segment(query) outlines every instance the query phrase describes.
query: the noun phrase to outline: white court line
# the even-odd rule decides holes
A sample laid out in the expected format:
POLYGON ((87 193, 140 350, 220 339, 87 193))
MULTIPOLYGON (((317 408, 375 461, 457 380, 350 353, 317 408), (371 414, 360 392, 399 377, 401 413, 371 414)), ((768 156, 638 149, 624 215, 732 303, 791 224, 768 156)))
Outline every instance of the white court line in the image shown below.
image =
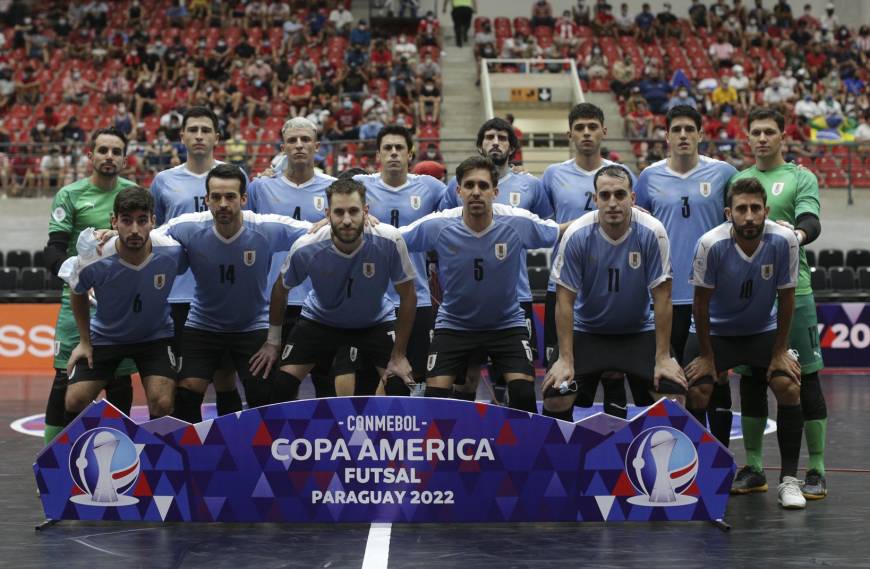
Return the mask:
POLYGON ((372 523, 369 532, 363 561, 362 565, 362 569, 387 569, 388 565, 390 540, 391 536, 391 523, 372 523))

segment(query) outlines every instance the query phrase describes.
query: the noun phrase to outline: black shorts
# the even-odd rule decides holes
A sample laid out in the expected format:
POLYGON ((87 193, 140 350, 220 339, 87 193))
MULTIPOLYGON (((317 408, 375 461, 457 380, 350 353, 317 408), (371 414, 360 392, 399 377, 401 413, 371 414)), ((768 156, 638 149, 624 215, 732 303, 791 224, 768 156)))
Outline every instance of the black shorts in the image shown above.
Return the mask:
POLYGON ((93 346, 93 368, 89 368, 86 359, 82 359, 77 362, 69 379, 69 383, 75 383, 81 381, 102 381, 111 382, 114 378, 118 367, 122 360, 129 358, 134 361, 141 377, 160 376, 175 380, 177 375, 177 359, 172 346, 171 337, 147 342, 118 345, 99 345, 93 346))
POLYGON ((427 359, 427 377, 446 376, 456 376, 465 369, 471 356, 481 354, 491 359, 494 366, 498 366, 504 374, 517 373, 534 376, 533 355, 526 327, 516 327, 502 330, 486 331, 463 331, 447 329, 436 329, 430 348, 430 353, 427 359))
POLYGON ((692 319, 692 304, 687 305, 673 305, 672 316, 671 347, 677 359, 683 366, 689 363, 683 359, 692 319))
MULTIPOLYGON (((598 334, 575 331, 573 344, 575 367, 575 378, 580 384, 579 392, 588 394, 588 390, 583 390, 583 384, 594 380, 596 384, 603 372, 616 371, 625 373, 633 386, 648 390, 653 390, 656 345, 655 330, 631 334, 598 334)), ((670 394, 685 394, 685 389, 676 382, 663 378, 656 392, 670 394)), ((581 403, 591 405, 591 401, 581 403)))
MULTIPOLYGON (((286 343, 291 331, 299 320, 301 316, 302 305, 289 305, 286 307, 282 330, 281 344, 283 347, 286 343)), ((328 377, 333 366, 333 359, 317 362, 311 373, 313 377, 328 377)))
MULTIPOLYGON (((394 346, 394 322, 390 321, 362 329, 345 329, 329 326, 303 317, 298 320, 289 335, 282 349, 281 358, 281 365, 306 365, 324 361, 332 361, 338 352, 345 351, 351 346, 355 347, 354 357, 357 353, 364 352, 375 367, 386 368, 394 346)), ((355 358, 348 358, 347 367, 335 365, 333 372, 337 375, 355 372, 355 358)))
MULTIPOLYGON (((184 329, 190 309, 190 303, 170 303, 171 315, 174 325, 173 350, 176 354, 183 354, 183 347, 184 329)), ((227 352, 222 357, 219 369, 226 370, 232 370, 234 366, 232 359, 227 352)))
MULTIPOLYGON (((523 302, 520 303, 524 313, 525 323, 529 336, 529 340, 534 360, 537 356, 537 334, 533 316, 533 302, 523 302)), ((487 364, 487 357, 485 353, 479 352, 470 357, 468 364, 469 367, 482 366, 487 364)))
POLYGON ((556 291, 547 291, 545 301, 544 341, 544 349, 545 351, 543 361, 548 370, 558 358, 558 340, 555 319, 556 295, 556 291))
POLYGON ((245 332, 223 333, 185 327, 183 348, 179 375, 181 379, 198 378, 210 381, 218 369, 223 369, 225 360, 229 362, 243 382, 252 379, 249 360, 265 343, 267 336, 267 329, 262 329, 245 332))
MULTIPOLYGON (((744 336, 724 336, 710 335, 717 372, 722 372, 741 365, 765 369, 769 367, 773 348, 776 338, 776 330, 744 336)), ((692 333, 688 337, 685 354, 685 364, 689 363, 699 355, 699 342, 696 334, 692 333)), ((693 385, 713 384, 714 378, 708 376, 700 378, 693 385)))

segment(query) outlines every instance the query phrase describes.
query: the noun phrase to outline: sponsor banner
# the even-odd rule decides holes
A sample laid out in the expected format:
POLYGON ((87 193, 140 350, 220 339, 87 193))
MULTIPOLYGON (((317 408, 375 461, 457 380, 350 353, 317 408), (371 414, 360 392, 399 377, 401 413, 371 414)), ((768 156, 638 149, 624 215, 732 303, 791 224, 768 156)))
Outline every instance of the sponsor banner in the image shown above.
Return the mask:
POLYGON ((55 326, 61 304, 14 304, 2 303, 0 307, 0 371, 49 371, 53 366, 55 326))
POLYGON ((870 367, 870 330, 870 304, 857 302, 856 303, 842 303, 818 304, 817 309, 819 333, 819 342, 826 367, 849 367, 866 368, 870 367))
POLYGON ((168 417, 137 425, 104 400, 91 405, 37 457, 33 470, 47 519, 156 521, 341 523, 348 522, 528 522, 712 520, 723 517, 735 469, 734 456, 679 406, 664 398, 629 421, 598 414, 575 424, 492 405, 453 400, 398 397, 355 397, 297 401, 252 409, 191 425, 168 417))

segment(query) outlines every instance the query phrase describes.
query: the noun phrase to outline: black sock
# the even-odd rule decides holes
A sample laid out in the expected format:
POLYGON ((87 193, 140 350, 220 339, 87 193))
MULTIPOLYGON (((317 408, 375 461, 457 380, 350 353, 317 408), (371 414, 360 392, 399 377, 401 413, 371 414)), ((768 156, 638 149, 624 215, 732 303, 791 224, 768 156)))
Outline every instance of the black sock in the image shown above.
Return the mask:
POLYGON ((250 409, 269 404, 271 400, 273 388, 273 382, 271 378, 253 377, 243 381, 243 385, 245 392, 245 396, 248 408, 250 409))
POLYGON ((81 411, 69 411, 65 410, 64 416, 63 427, 68 426, 71 422, 77 418, 81 411))
POLYGON ((544 407, 543 411, 543 415, 549 417, 569 422, 573 422, 573 408, 570 408, 564 411, 550 411, 544 407))
POLYGON ((65 396, 67 388, 68 379, 65 371, 57 370, 56 371, 46 406, 45 415, 45 424, 53 426, 60 427, 65 425, 65 396))
POLYGON ((791 476, 796 477, 802 439, 804 419, 801 404, 787 406, 779 405, 777 412, 777 436, 781 457, 782 468, 780 479, 785 476, 791 476))
POLYGON ((512 380, 508 384, 509 407, 520 410, 526 411, 532 413, 537 413, 537 409, 534 385, 533 381, 517 380, 512 380))
POLYGON ((116 376, 106 387, 106 399, 116 407, 123 413, 129 417, 131 410, 133 399, 133 395, 132 380, 130 375, 116 376))
POLYGON ((203 399, 203 394, 197 393, 181 386, 176 389, 175 402, 175 407, 172 416, 192 424, 198 423, 202 421, 201 406, 203 399))
POLYGON ((239 411, 243 409, 241 396, 237 388, 229 391, 216 391, 216 402, 217 414, 220 416, 239 411))
POLYGON ((730 443, 730 437, 733 415, 731 409, 732 403, 730 385, 724 384, 714 383, 713 392, 707 409, 707 413, 711 434, 727 448, 730 443))
POLYGON ((279 370, 272 384, 271 403, 277 403, 296 400, 298 397, 298 393, 301 383, 300 379, 286 372, 279 370))
POLYGON ((403 380, 397 377, 390 377, 386 380, 385 387, 385 394, 389 396, 410 396, 410 390, 403 380))
POLYGON ((454 399, 469 401, 473 402, 476 401, 476 392, 453 391, 452 395, 454 399))
POLYGON ((427 385, 424 393, 424 397, 449 398, 450 396, 450 389, 446 388, 435 387, 427 385))
POLYGON ((315 366, 310 372, 310 376, 315 389, 315 398, 335 397, 336 395, 334 379, 330 373, 315 366))
POLYGON ((700 410, 687 408, 687 410, 701 425, 706 427, 707 414, 705 409, 700 410))
POLYGON ((357 371, 354 395, 375 395, 380 381, 380 377, 375 368, 366 365, 364 368, 357 371))

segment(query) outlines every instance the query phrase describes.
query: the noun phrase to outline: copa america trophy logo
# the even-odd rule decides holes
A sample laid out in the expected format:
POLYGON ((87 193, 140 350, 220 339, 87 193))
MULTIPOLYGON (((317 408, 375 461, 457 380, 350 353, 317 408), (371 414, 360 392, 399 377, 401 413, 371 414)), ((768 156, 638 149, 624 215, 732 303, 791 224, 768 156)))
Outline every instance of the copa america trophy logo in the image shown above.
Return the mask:
POLYGON ((625 460, 625 470, 632 485, 639 494, 628 499, 631 504, 650 506, 680 506, 697 502, 697 498, 682 494, 693 484, 698 472, 698 455, 694 445, 684 433, 669 427, 656 427, 646 430, 637 435, 629 446, 625 460))
POLYGON ((85 432, 74 443, 70 453, 69 468, 73 480, 83 494, 72 496, 70 500, 79 504, 99 506, 123 506, 137 504, 138 498, 125 495, 134 485, 140 473, 139 451, 128 436, 115 429, 109 428, 97 428, 85 432))

